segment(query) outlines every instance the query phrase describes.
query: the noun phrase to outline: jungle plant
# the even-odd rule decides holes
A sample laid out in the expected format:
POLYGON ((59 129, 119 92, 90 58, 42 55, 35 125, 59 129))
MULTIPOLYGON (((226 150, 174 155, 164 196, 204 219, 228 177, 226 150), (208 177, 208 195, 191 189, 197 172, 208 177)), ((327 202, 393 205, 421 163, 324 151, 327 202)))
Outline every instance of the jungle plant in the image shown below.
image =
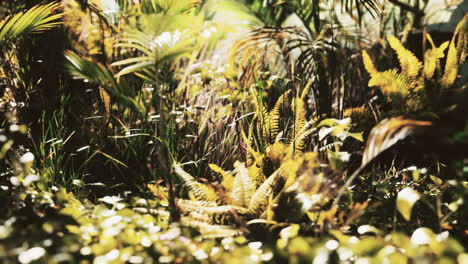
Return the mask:
POLYGON ((396 52, 401 70, 393 69, 382 72, 377 70, 366 51, 363 51, 363 59, 365 67, 371 76, 369 83, 370 87, 374 86, 379 87, 382 92, 389 100, 394 110, 388 114, 392 115, 405 113, 426 112, 438 114, 446 107, 443 103, 447 95, 454 90, 454 86, 460 65, 464 63, 466 56, 467 36, 465 27, 468 16, 465 16, 457 27, 450 43, 446 42, 437 47, 429 34, 425 34, 427 39, 431 45, 431 49, 427 50, 424 55, 424 64, 410 51, 404 48, 401 42, 394 36, 387 36, 390 47, 396 52), (448 48, 448 52, 445 58, 445 69, 442 71, 440 60, 444 58, 444 51, 448 48))
MULTIPOLYGON (((328 153, 336 158, 336 154, 340 153, 340 147, 346 138, 351 137, 363 142, 361 133, 350 133, 351 125, 351 119, 347 118, 342 120, 331 118, 320 120, 319 116, 314 117, 311 121, 307 121, 307 108, 305 102, 307 96, 312 86, 311 80, 300 93, 296 90, 288 90, 281 95, 272 109, 268 111, 261 97, 262 90, 251 89, 255 110, 253 120, 249 127, 248 136, 242 133, 245 142, 247 146, 246 163, 249 166, 255 164, 254 168, 260 168, 257 173, 268 175, 268 171, 274 170, 280 166, 285 159, 301 155, 306 150, 310 150, 321 153, 328 149, 328 153), (295 93, 291 101, 289 98, 290 93, 295 93), (334 148, 334 152, 330 150, 334 148)), ((328 155, 320 155, 323 157, 328 155)))
POLYGON ((230 236, 247 232, 249 224, 263 223, 271 226, 282 220, 296 221, 302 217, 306 211, 312 208, 316 209, 331 199, 333 178, 326 180, 320 172, 318 159, 316 153, 305 153, 304 155, 283 161, 283 166, 275 171, 265 179, 259 179, 257 174, 252 174, 254 165, 247 167, 242 163, 237 163, 234 171, 228 172, 211 163, 210 168, 222 176, 222 182, 218 184, 204 184, 198 181, 184 170, 178 164, 174 164, 175 173, 183 180, 184 185, 188 188, 190 200, 184 199, 177 199, 176 203, 182 214, 181 222, 186 225, 195 227, 205 236, 211 237, 230 236))
MULTIPOLYGON (((2 86, 2 92, 8 100, 15 102, 14 106, 18 103, 24 104, 28 102, 29 92, 34 88, 30 84, 25 82, 26 78, 22 78, 24 74, 25 65, 19 65, 18 50, 21 46, 19 42, 29 35, 46 31, 56 27, 62 23, 58 20, 63 17, 63 13, 56 12, 59 6, 58 2, 48 4, 36 5, 29 9, 21 11, 15 14, 8 15, 0 20, 0 84, 2 86)), ((5 109, 9 111, 14 109, 5 109)))

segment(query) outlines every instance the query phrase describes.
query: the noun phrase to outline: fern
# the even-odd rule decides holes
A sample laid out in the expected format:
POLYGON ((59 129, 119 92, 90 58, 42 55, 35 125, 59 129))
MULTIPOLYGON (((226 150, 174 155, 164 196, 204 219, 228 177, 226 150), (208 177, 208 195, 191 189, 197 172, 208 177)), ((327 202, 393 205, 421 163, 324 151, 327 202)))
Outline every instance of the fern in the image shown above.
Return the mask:
POLYGON ((185 226, 189 226, 195 228, 200 231, 201 234, 206 238, 220 238, 237 236, 243 234, 242 230, 231 227, 233 226, 221 225, 215 225, 207 223, 203 221, 197 221, 190 217, 182 217, 180 222, 185 226))
POLYGON ((455 30, 454 34, 450 43, 446 61, 444 75, 441 82, 444 87, 450 87, 454 83, 458 73, 459 67, 464 61, 462 54, 467 48, 468 36, 466 26, 468 19, 468 15, 467 13, 457 26, 455 30))
POLYGON ((271 129, 271 137, 275 142, 277 137, 280 132, 280 112, 282 109, 284 105, 284 103, 288 97, 291 91, 292 90, 288 90, 280 96, 275 105, 273 109, 268 114, 271 126, 270 131, 271 129))
POLYGON ((280 170, 278 170, 270 176, 267 180, 265 180, 262 184, 256 191, 253 195, 249 203, 248 209, 251 214, 259 215, 265 210, 268 203, 267 197, 270 197, 283 179, 282 175, 280 174, 280 170))
POLYGON ((436 47, 430 35, 426 33, 426 37, 430 43, 432 48, 426 51, 424 57, 424 74, 426 79, 431 79, 434 75, 435 71, 440 67, 439 60, 444 57, 444 52, 447 47, 448 47, 449 43, 450 42, 445 42, 440 45, 440 47, 436 47))
POLYGON ((231 191, 233 187, 233 182, 234 178, 231 173, 229 173, 225 171, 221 168, 215 164, 209 164, 210 169, 215 172, 220 174, 223 178, 222 184, 225 188, 227 191, 231 191))
POLYGON ((185 184, 189 189, 195 200, 201 200, 213 202, 217 202, 219 199, 219 197, 213 189, 208 186, 207 186, 196 181, 193 176, 188 173, 184 170, 177 164, 173 165, 175 173, 183 180, 185 184))
POLYGON ((401 43, 396 37, 390 35, 386 37, 390 46, 390 47, 396 51, 400 65, 402 70, 402 74, 408 78, 412 79, 417 78, 419 74, 422 67, 422 64, 413 53, 406 49, 404 47, 401 43))
POLYGON ((249 174, 247 168, 242 164, 237 167, 238 171, 234 179, 233 184, 233 189, 230 198, 232 204, 237 206, 248 207, 250 199, 255 191, 255 184, 252 178, 249 174))
POLYGON ((432 105, 428 105, 428 96, 426 93, 430 90, 438 93, 436 100, 440 101, 441 88, 447 88, 453 85, 456 79, 458 73, 459 67, 465 60, 464 50, 467 49, 468 41, 465 28, 468 15, 466 15, 456 28, 454 35, 450 43, 446 42, 442 43, 440 47, 436 47, 430 35, 426 34, 427 39, 431 45, 431 49, 427 50, 424 55, 424 65, 417 59, 415 55, 405 48, 398 39, 392 36, 387 37, 390 46, 397 54, 401 70, 393 69, 382 72, 379 72, 374 65, 368 54, 364 50, 362 55, 365 68, 371 76, 368 85, 379 87, 383 94, 387 97, 398 112, 415 111, 419 111, 427 107, 432 107, 432 105), (442 78, 435 74, 440 70, 440 61, 444 56, 444 52, 448 46, 448 51, 445 68, 442 78), (432 87, 424 87, 429 80, 432 87))

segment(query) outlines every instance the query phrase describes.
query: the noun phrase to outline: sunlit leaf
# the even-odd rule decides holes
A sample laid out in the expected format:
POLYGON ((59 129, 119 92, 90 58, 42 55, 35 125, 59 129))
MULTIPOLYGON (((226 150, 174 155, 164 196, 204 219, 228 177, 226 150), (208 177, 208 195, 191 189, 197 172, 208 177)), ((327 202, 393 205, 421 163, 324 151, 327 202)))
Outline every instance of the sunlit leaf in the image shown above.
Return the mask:
POLYGON ((397 117, 383 120, 383 121, 373 128, 367 140, 362 161, 362 166, 366 165, 381 153, 409 135, 414 132, 417 128, 430 126, 433 123, 426 121, 421 121, 406 119, 403 116, 397 117))
POLYGON ((408 222, 411 218, 412 209, 414 205, 420 198, 420 194, 416 191, 410 187, 406 187, 398 193, 397 198, 397 209, 408 222))

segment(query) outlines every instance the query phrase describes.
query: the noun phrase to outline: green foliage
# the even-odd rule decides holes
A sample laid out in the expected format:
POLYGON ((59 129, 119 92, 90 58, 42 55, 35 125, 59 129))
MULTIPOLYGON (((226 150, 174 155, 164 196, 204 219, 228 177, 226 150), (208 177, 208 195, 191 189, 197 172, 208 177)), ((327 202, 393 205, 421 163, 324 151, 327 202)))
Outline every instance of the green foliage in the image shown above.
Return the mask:
POLYGON ((52 13, 59 7, 59 3, 51 3, 46 5, 37 5, 23 12, 3 18, 0 22, 0 42, 3 46, 7 42, 12 41, 25 35, 38 32, 45 31, 60 25, 59 19, 64 15, 62 13, 56 14, 52 13))
POLYGON ((465 14, 451 36, 431 31, 424 13, 428 1, 412 5, 397 1, 381 4, 373 0, 328 1, 140 0, 63 0, 59 3, 34 5, 33 1, 20 0, 0 2, 0 109, 2 113, 0 133, 0 263, 225 263, 466 263, 466 230, 468 186, 466 181, 467 113, 464 69, 467 41, 465 14), (395 62, 399 68, 380 71, 395 62), (412 30, 425 28, 424 35, 412 30))

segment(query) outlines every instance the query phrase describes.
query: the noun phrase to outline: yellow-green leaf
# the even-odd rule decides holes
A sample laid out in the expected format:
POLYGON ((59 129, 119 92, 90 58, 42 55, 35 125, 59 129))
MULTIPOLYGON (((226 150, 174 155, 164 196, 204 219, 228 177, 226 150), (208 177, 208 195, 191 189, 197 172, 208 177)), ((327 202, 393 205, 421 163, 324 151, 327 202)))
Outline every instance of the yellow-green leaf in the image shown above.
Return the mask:
POLYGON ((411 215, 412 209, 414 205, 420 198, 420 194, 416 191, 410 187, 406 187, 398 193, 397 198, 397 208, 401 215, 408 221, 411 219, 411 215))

